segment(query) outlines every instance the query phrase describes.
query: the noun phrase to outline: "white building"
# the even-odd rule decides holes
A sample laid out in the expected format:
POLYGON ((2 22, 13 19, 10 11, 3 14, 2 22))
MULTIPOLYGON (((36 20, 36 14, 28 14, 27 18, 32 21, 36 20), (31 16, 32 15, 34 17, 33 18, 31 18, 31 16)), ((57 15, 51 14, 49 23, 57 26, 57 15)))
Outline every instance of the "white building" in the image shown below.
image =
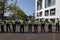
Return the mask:
POLYGON ((47 21, 51 19, 54 23, 56 19, 56 18, 60 18, 60 0, 35 0, 35 19, 38 19, 40 22, 41 18, 43 18, 47 21))

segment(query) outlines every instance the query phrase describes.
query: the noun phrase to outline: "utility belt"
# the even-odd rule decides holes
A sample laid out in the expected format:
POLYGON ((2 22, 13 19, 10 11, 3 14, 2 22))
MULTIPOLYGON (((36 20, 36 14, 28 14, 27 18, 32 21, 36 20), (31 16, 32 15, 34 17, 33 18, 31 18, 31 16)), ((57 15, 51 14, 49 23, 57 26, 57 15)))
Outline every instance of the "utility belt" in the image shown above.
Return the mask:
POLYGON ((29 24, 27 25, 31 25, 33 24, 29 24))
POLYGON ((12 23, 12 25, 16 25, 14 24, 12 23))
POLYGON ((51 25, 53 24, 48 24, 51 25))
POLYGON ((60 23, 55 23, 58 24, 60 23))
POLYGON ((5 24, 1 24, 1 26, 3 25, 5 24))
POLYGON ((5 24, 9 24, 11 23, 7 23, 5 24))
POLYGON ((41 23, 41 25, 44 25, 46 23, 41 23))
POLYGON ((19 25, 23 25, 25 24, 21 24, 19 25))
POLYGON ((35 24, 33 25, 37 25, 39 24, 35 24))

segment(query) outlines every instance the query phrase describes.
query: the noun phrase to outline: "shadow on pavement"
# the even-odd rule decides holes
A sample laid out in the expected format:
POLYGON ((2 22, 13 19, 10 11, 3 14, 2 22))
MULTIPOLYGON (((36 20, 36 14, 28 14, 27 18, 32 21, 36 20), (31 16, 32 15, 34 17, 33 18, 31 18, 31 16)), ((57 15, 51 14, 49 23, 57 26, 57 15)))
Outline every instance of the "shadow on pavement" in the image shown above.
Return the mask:
POLYGON ((0 32, 1 33, 17 33, 28 34, 40 34, 51 33, 60 33, 60 32, 0 32))

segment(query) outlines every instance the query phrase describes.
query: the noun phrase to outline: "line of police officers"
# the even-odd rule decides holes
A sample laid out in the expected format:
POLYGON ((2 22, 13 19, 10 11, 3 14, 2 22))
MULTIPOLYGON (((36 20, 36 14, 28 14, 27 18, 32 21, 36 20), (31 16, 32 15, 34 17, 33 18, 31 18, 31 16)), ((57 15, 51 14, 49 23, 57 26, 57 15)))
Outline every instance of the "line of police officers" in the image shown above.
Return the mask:
MULTIPOLYGON (((32 19, 29 19, 28 24, 29 25, 28 28, 28 32, 32 32, 32 22, 34 25, 34 32, 38 32, 38 21, 36 20, 34 20, 34 22, 30 20, 32 19)), ((4 32, 4 25, 5 23, 6 25, 6 31, 7 33, 9 29, 11 33, 10 22, 10 20, 6 20, 6 22, 4 23, 4 20, 2 20, 0 24, 1 26, 1 32, 4 32)), ((24 25, 25 23, 23 19, 20 19, 20 32, 24 32, 24 25)), ((41 24, 41 32, 45 32, 45 23, 46 23, 44 19, 42 17, 41 24)), ((16 32, 16 21, 14 20, 12 20, 11 25, 12 23, 13 32, 16 32)), ((49 24, 48 27, 48 32, 52 32, 52 20, 51 20, 47 23, 49 24)), ((57 17, 56 24, 56 31, 60 32, 59 31, 59 19, 57 17)))

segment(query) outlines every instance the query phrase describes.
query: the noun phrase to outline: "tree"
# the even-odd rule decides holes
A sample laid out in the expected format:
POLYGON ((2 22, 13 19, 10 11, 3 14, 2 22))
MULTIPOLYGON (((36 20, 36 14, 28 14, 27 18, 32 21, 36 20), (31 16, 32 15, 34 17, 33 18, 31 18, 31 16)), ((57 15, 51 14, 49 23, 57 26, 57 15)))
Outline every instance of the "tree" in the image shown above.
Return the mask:
POLYGON ((2 21, 4 18, 4 13, 6 6, 5 5, 7 1, 8 0, 1 0, 0 3, 0 13, 3 13, 1 14, 2 16, 2 21))
POLYGON ((15 18, 20 18, 20 17, 24 18, 28 16, 22 11, 24 10, 22 10, 17 6, 11 5, 13 6, 9 6, 9 12, 10 10, 13 14, 10 14, 10 16, 14 17, 14 13, 15 13, 15 18))
MULTIPOLYGON (((0 12, 2 20, 4 19, 4 13, 7 12, 8 6, 9 5, 7 5, 9 0, 0 0, 0 12)), ((10 0, 12 1, 14 0, 10 0)))
MULTIPOLYGON (((2 14, 2 21, 4 17, 4 14, 6 11, 9 11, 14 14, 9 14, 12 15, 12 17, 15 17, 15 18, 20 18, 20 17, 23 17, 23 18, 27 16, 23 11, 23 10, 22 10, 17 6, 15 4, 10 5, 8 4, 8 0, 2 0, 2 1, 0 1, 0 12, 2 14), (8 4, 8 5, 7 4, 8 4), (14 15, 15 14, 15 15, 14 15)), ((13 0, 10 1, 13 1, 13 0)))

